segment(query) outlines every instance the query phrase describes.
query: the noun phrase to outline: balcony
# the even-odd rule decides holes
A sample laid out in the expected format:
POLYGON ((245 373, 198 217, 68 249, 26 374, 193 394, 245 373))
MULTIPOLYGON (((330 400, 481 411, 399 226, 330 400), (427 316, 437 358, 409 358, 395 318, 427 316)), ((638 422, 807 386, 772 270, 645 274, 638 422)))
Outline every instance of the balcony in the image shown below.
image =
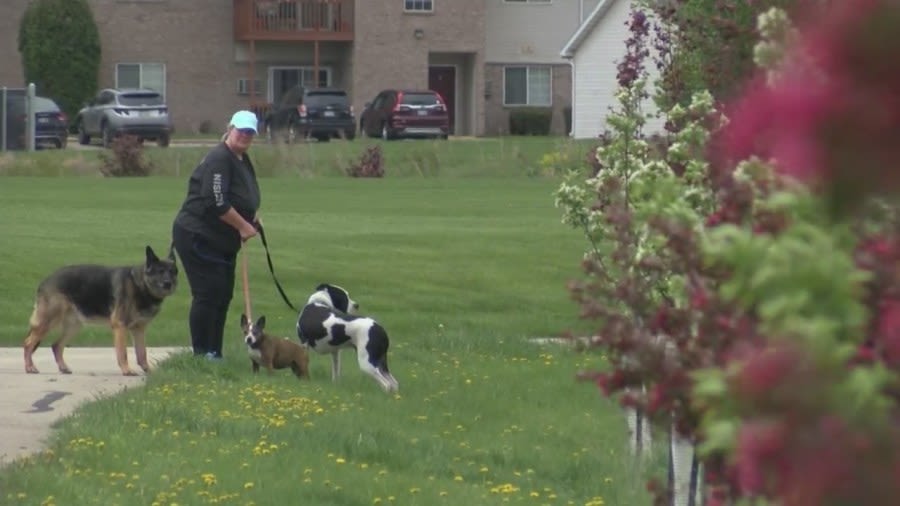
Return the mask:
POLYGON ((353 8, 354 0, 234 0, 234 29, 235 39, 241 41, 353 41, 353 8))

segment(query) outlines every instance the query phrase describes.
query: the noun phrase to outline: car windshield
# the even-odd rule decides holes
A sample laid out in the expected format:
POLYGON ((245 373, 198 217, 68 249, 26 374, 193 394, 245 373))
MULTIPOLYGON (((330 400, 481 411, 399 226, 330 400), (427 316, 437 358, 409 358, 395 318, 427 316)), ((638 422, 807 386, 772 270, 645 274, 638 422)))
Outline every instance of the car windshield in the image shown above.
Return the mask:
POLYGON ((322 107, 332 105, 348 105, 348 99, 346 93, 341 91, 323 91, 321 92, 311 92, 307 94, 306 101, 307 105, 311 107, 322 107))
POLYGON ((153 106, 164 105, 162 97, 156 93, 131 93, 127 94, 123 94, 119 95, 118 100, 119 104, 126 106, 153 106))
POLYGON ((436 95, 432 93, 404 93, 402 97, 402 105, 419 106, 431 106, 439 103, 436 95))

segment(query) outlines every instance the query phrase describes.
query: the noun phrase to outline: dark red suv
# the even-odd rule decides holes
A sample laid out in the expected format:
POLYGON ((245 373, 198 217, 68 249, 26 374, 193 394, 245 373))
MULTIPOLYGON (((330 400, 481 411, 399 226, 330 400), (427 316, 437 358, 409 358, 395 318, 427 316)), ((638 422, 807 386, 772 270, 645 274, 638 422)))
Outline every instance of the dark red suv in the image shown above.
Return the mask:
POLYGON ((371 137, 380 137, 386 140, 401 138, 435 138, 446 139, 450 131, 450 121, 445 101, 438 93, 430 90, 400 90, 393 89, 380 92, 372 102, 367 103, 360 117, 360 134, 371 137))

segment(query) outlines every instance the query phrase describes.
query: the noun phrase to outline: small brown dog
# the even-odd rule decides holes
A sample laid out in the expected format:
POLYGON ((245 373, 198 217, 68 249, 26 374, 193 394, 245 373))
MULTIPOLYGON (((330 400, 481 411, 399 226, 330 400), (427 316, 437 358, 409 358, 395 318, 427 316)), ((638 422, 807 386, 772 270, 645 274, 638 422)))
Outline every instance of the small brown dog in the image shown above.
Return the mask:
POLYGON ((254 325, 250 323, 245 314, 241 314, 241 327, 244 333, 244 338, 252 364, 253 373, 258 373, 260 366, 264 367, 268 370, 269 374, 273 374, 275 369, 291 368, 297 377, 309 379, 309 358, 305 349, 298 344, 286 338, 279 338, 270 336, 264 332, 265 324, 265 316, 261 316, 254 325))

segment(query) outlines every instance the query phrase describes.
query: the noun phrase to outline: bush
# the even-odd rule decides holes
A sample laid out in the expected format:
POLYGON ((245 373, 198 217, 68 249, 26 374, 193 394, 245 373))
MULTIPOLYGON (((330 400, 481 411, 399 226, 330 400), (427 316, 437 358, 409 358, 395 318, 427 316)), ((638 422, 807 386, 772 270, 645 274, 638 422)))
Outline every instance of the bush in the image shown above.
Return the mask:
POLYGON ((384 177, 384 160, 382 150, 380 145, 370 145, 363 153, 358 163, 353 164, 345 170, 350 177, 384 177))
POLYGON ((29 3, 21 21, 18 37, 18 49, 21 55, 25 82, 34 82, 39 95, 52 97, 70 118, 74 117, 84 101, 92 96, 97 90, 101 53, 100 36, 87 0, 37 0, 29 3))
POLYGON ((537 135, 544 136, 549 135, 552 115, 550 108, 522 108, 511 110, 509 117, 509 130, 511 135, 537 135))
POLYGON ((105 177, 136 177, 149 176, 154 170, 153 164, 144 158, 143 145, 138 136, 123 135, 115 138, 111 144, 109 152, 103 152, 100 156, 102 162, 100 170, 105 177))

